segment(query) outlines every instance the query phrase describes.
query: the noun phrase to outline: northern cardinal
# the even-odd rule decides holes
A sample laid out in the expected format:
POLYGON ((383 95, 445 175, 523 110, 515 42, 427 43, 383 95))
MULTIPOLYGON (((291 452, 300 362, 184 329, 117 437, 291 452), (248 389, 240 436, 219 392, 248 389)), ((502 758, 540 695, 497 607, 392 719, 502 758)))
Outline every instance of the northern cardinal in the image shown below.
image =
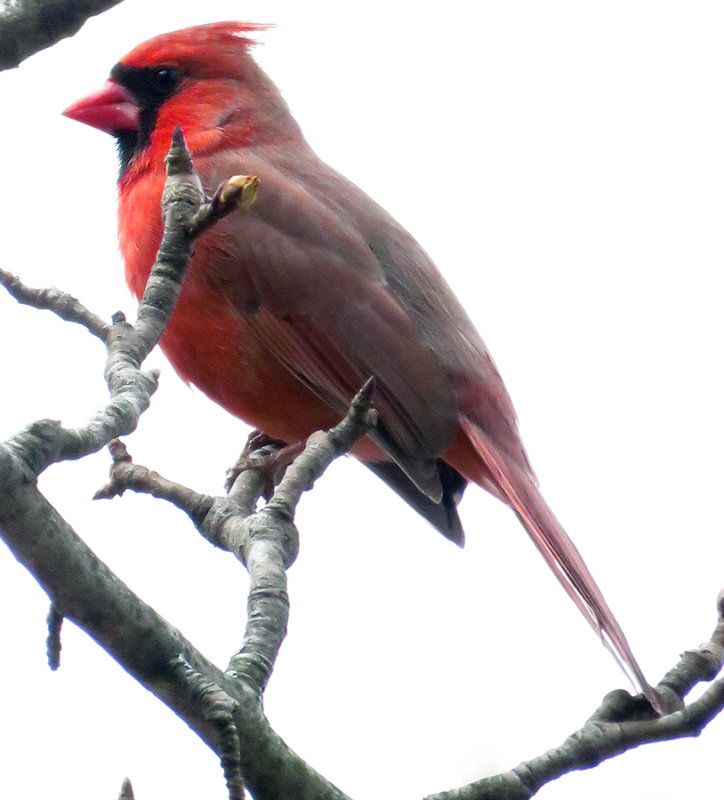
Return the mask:
POLYGON ((114 135, 120 156, 119 199, 119 237, 128 285, 141 298, 162 234, 160 198, 165 178, 164 160, 174 128, 180 125, 207 193, 238 172, 257 175, 261 182, 256 204, 246 212, 229 216, 198 240, 181 295, 160 345, 179 375, 231 412, 274 438, 293 444, 339 421, 352 397, 371 375, 375 378, 374 401, 380 424, 353 452, 447 538, 463 545, 463 531, 456 507, 469 480, 481 486, 512 507, 559 581, 620 664, 655 704, 656 700, 617 621, 576 548, 542 498, 519 435, 514 407, 483 341, 434 264, 411 235, 356 186, 321 161, 308 146, 279 91, 251 57, 252 33, 266 26, 243 23, 215 23, 162 35, 138 46, 114 66, 104 88, 68 107, 64 115, 114 135))

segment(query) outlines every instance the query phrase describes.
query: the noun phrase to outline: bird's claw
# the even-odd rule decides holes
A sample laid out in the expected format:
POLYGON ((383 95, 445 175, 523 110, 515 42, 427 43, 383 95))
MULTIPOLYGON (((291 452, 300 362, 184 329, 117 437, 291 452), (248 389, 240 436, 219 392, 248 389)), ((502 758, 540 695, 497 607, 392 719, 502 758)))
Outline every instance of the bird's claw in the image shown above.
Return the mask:
POLYGON ((239 475, 248 470, 254 470, 262 474, 264 481, 263 495, 266 500, 270 499, 276 486, 281 479, 287 467, 294 459, 302 449, 303 444, 295 444, 289 445, 258 430, 254 430, 249 436, 242 452, 235 464, 227 470, 225 484, 225 491, 229 493, 239 475))

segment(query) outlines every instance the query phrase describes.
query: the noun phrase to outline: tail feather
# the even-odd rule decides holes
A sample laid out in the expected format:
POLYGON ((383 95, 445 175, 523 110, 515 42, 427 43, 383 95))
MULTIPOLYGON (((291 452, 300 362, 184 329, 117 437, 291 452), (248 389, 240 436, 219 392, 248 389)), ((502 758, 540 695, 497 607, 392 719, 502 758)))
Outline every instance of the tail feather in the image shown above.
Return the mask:
POLYGON ((438 458, 436 465, 440 484, 442 488, 442 498, 440 502, 436 502, 422 492, 401 468, 394 461, 369 461, 364 464, 397 493, 416 511, 441 533, 460 547, 464 547, 465 537, 462 523, 456 509, 468 482, 453 468, 438 458))
MULTIPOLYGON (((519 518, 536 546, 566 591, 588 622, 600 636, 605 646, 626 674, 657 710, 662 710, 659 694, 648 683, 632 651, 624 634, 578 550, 544 500, 531 476, 515 464, 509 463, 484 433, 471 421, 463 418, 461 425, 468 439, 482 461, 480 477, 486 481, 492 480, 519 518)), ((467 469, 460 470, 469 479, 480 483, 467 469)))

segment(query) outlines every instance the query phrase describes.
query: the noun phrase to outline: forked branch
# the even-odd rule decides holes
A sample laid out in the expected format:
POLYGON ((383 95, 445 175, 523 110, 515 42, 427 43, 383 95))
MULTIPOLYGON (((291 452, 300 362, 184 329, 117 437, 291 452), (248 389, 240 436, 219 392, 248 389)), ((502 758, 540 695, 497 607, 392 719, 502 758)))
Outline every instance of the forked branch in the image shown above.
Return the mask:
MULTIPOLYGON (((286 571, 296 556, 298 539, 293 516, 299 499, 331 461, 374 424, 369 383, 355 400, 346 419, 330 431, 314 434, 284 476, 270 500, 257 511, 257 502, 265 487, 264 477, 252 469, 242 472, 228 497, 204 496, 133 464, 122 445, 114 441, 111 483, 99 494, 108 498, 131 488, 171 501, 189 515, 200 532, 216 546, 234 553, 251 572, 247 625, 241 646, 222 672, 129 589, 87 547, 36 488, 36 476, 54 462, 81 457, 134 430, 156 387, 156 373, 142 371, 143 361, 162 335, 178 298, 194 238, 227 213, 252 203, 257 179, 243 176, 226 182, 211 199, 205 197, 181 137, 177 131, 168 160, 169 176, 164 195, 164 238, 133 327, 118 314, 109 326, 76 301, 58 290, 29 290, 7 273, 0 273, 0 280, 20 302, 51 309, 65 320, 80 323, 106 343, 108 352, 105 370, 111 401, 84 428, 73 430, 49 420, 38 421, 0 446, 0 533, 18 559, 24 563, 53 599, 52 630, 57 632, 62 616, 70 617, 157 697, 167 704, 220 756, 230 797, 240 800, 245 781, 257 800, 276 800, 292 797, 302 800, 342 800, 345 796, 293 753, 268 725, 260 702, 285 634, 289 608, 286 571)), ((680 709, 663 717, 655 716, 646 702, 622 692, 611 693, 587 723, 560 746, 503 774, 434 796, 427 800, 518 800, 531 797, 541 786, 570 770, 590 767, 641 744, 697 734, 724 706, 724 679, 718 678, 724 651, 724 602, 719 602, 719 622, 710 643, 686 654, 657 687, 682 701, 680 709), (714 681, 698 700, 685 707, 682 702, 693 686, 702 681, 714 681)), ((53 658, 59 653, 58 635, 54 632, 49 647, 53 658)))

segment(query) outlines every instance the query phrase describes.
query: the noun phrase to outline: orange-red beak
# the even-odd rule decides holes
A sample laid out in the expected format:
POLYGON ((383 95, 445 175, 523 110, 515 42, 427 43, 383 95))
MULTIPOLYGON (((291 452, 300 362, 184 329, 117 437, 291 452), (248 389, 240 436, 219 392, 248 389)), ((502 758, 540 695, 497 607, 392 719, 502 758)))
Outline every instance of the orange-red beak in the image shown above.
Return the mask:
POLYGON ((96 128, 110 134, 114 134, 124 131, 137 131, 139 127, 140 108, 131 91, 109 79, 101 90, 74 103, 62 112, 65 116, 96 128))

